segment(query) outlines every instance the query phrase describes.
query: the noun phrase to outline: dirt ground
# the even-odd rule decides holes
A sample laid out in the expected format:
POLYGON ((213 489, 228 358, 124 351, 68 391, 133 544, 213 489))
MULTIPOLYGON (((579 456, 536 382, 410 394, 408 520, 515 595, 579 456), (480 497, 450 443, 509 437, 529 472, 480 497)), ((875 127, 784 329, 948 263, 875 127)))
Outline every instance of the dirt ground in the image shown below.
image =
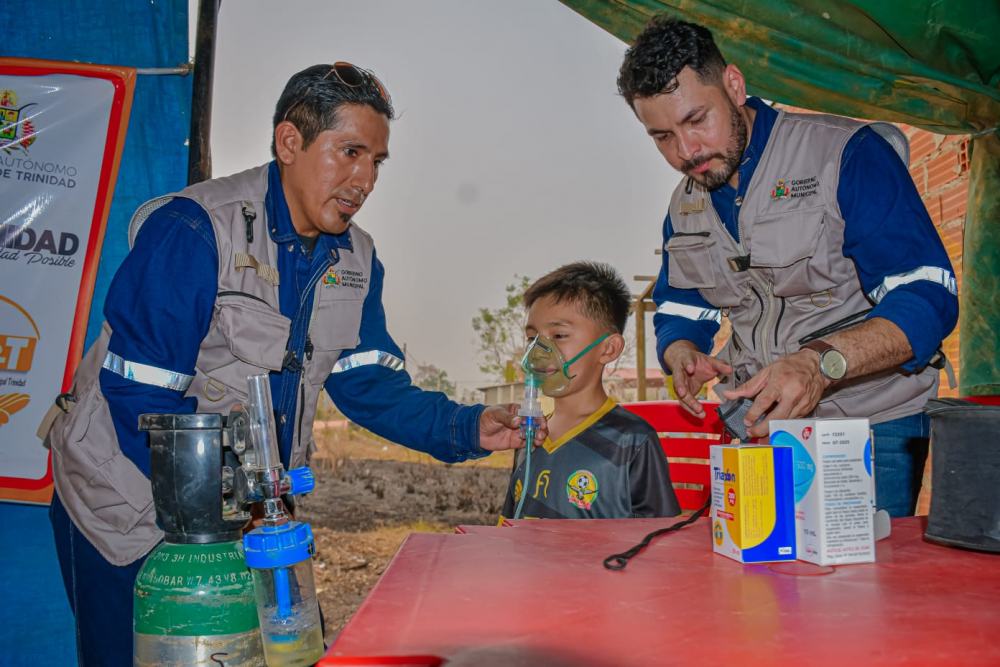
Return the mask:
POLYGON ((295 518, 309 522, 315 533, 317 552, 314 564, 317 590, 324 615, 327 643, 337 635, 377 581, 407 534, 414 532, 452 532, 458 524, 495 524, 499 517, 512 460, 510 453, 454 465, 445 465, 429 457, 350 429, 323 428, 322 423, 316 432, 319 451, 312 464, 317 481, 315 491, 301 499, 295 518))

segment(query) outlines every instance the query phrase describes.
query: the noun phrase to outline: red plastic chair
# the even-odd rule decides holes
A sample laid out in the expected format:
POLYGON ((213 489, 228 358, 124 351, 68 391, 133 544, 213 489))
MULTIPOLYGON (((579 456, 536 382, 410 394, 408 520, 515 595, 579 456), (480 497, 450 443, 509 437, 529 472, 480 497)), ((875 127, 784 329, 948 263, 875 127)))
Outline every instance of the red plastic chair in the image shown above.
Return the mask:
POLYGON ((709 446, 720 443, 723 425, 716 412, 719 403, 702 402, 706 415, 702 421, 687 413, 676 400, 628 403, 622 403, 622 407, 643 418, 658 432, 662 446, 669 462, 671 478, 681 509, 691 511, 699 509, 709 500, 711 491, 709 457, 709 446), (699 463, 672 461, 676 458, 701 459, 699 463), (677 488, 677 484, 697 485, 701 488, 677 488))

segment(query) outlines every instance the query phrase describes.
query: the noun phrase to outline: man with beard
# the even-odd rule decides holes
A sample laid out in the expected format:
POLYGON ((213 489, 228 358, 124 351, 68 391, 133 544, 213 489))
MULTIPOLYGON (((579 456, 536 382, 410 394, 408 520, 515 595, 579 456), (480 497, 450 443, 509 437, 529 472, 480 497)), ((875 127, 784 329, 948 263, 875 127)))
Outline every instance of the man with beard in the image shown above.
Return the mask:
MULTIPOLYGON (((315 447, 312 427, 319 394, 325 388, 345 416, 386 438, 450 462, 485 456, 491 451, 522 447, 516 406, 463 406, 412 386, 399 348, 388 333, 382 299, 384 273, 371 237, 352 220, 372 192, 388 150, 389 130, 394 114, 387 90, 371 72, 341 62, 307 68, 290 78, 274 110, 270 163, 227 177, 207 181, 144 204, 133 217, 129 235, 133 245, 108 290, 103 333, 80 364, 71 394, 60 397, 62 411, 48 430, 56 492, 50 513, 65 586, 76 619, 79 663, 82 667, 132 665, 133 583, 147 555, 162 538, 152 506, 149 440, 137 427, 143 413, 228 413, 236 403, 246 404, 248 375, 269 374, 282 464, 288 469, 305 465, 315 447)), ((197 663, 201 645, 191 636, 178 638, 171 655, 184 665, 197 663)), ((544 443, 548 428, 543 423, 535 440, 544 443)))
POLYGON ((719 376, 728 400, 754 399, 744 421, 751 437, 767 437, 770 419, 868 417, 874 428, 876 501, 894 517, 913 513, 930 426, 921 408, 938 390, 939 343, 955 328, 958 309, 955 278, 947 255, 907 170, 907 138, 894 126, 826 115, 783 113, 746 94, 742 72, 724 60, 707 28, 660 17, 653 19, 624 56, 617 87, 668 163, 686 176, 674 193, 663 228, 663 265, 653 293, 658 356, 683 406, 696 417, 705 415, 697 396, 705 382, 719 376), (719 357, 709 356, 724 314, 731 322, 733 334, 719 357))

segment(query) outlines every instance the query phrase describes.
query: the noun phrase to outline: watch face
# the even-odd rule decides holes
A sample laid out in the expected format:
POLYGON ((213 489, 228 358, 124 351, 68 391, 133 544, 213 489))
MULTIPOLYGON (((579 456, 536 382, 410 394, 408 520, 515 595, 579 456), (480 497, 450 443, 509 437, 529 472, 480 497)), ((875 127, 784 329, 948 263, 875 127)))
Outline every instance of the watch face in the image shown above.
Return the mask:
POLYGON ((833 380, 840 380, 846 375, 847 367, 846 359, 842 353, 837 350, 833 349, 827 351, 822 355, 821 362, 822 369, 825 375, 833 380))

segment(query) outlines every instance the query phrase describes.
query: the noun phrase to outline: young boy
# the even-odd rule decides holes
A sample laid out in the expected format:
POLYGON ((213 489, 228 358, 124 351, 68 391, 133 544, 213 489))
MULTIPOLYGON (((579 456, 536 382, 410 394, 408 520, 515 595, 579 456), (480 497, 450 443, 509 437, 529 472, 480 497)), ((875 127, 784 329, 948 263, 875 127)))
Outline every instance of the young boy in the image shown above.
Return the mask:
POLYGON ((523 296, 528 315, 525 331, 530 342, 537 337, 542 349, 560 353, 558 362, 542 361, 540 389, 554 398, 554 413, 548 417, 549 438, 531 452, 530 479, 525 483, 526 451, 518 451, 501 519, 513 518, 523 492, 528 492, 519 518, 623 518, 676 516, 681 512, 670 481, 668 464, 655 431, 647 422, 618 406, 605 392, 602 379, 605 366, 619 357, 624 347, 623 331, 630 312, 630 290, 616 271, 606 264, 579 262, 562 267, 535 282, 523 296))

